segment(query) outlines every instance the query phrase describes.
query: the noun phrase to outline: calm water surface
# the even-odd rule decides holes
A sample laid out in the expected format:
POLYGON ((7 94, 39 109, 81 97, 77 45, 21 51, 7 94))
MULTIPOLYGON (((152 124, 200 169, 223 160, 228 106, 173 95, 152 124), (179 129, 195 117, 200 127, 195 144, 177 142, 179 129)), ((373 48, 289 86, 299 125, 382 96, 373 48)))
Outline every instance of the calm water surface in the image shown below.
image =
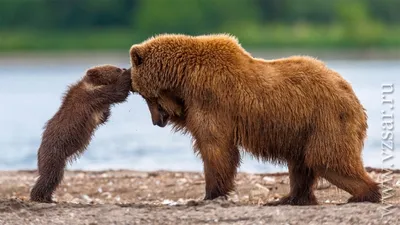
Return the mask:
MULTIPOLYGON (((42 129, 45 123, 57 111, 61 101, 61 97, 67 86, 80 78, 88 67, 99 64, 110 63, 126 67, 124 59, 93 59, 89 62, 82 60, 68 61, 61 63, 57 60, 35 60, 20 61, 0 59, 0 169, 4 170, 23 169, 35 169, 37 150, 41 140, 42 129)), ((128 101, 112 108, 112 115, 108 123, 100 127, 84 155, 68 169, 84 169, 97 170, 102 169, 175 170, 202 171, 202 161, 193 153, 190 137, 176 133, 172 133, 169 127, 161 128, 152 125, 149 113, 144 101, 138 95, 130 95, 128 101)), ((381 105, 381 85, 385 83, 393 83, 400 86, 400 61, 349 61, 327 61, 328 65, 340 73, 351 83, 362 103, 367 110, 369 126, 368 135, 363 154, 364 161, 367 166, 382 167, 381 146, 381 111, 387 109, 381 105)), ((239 171, 260 172, 283 171, 287 168, 259 162, 246 155, 239 171)), ((396 151, 392 163, 400 169, 400 154, 396 155, 396 151)), ((400 99, 400 88, 392 95, 395 100, 400 99)), ((399 147, 400 139, 397 129, 395 136, 395 143, 399 147)))

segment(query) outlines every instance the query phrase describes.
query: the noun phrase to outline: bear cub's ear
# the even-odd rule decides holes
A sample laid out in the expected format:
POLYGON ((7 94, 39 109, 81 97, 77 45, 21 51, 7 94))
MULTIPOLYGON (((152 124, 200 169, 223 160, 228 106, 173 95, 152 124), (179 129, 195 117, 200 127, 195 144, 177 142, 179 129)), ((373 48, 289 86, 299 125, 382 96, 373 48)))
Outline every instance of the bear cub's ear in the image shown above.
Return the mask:
POLYGON ((139 66, 143 61, 143 57, 141 53, 140 49, 138 45, 133 45, 130 50, 130 54, 132 65, 133 66, 139 66))
POLYGON ((86 74, 86 75, 93 78, 99 77, 99 75, 100 75, 98 70, 93 68, 91 69, 89 69, 86 74))

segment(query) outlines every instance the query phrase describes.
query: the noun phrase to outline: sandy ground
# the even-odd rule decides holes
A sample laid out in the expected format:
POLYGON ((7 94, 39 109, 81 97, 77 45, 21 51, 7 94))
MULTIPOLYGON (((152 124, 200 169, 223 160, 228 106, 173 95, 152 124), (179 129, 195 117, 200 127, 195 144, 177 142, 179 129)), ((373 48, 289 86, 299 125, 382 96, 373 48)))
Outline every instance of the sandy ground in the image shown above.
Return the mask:
MULTIPOLYGON (((400 177, 400 173, 396 173, 385 178, 394 178, 384 184, 388 187, 394 188, 394 192, 387 192, 395 195, 387 199, 384 204, 359 203, 355 204, 344 204, 349 196, 346 192, 340 190, 323 179, 318 183, 316 195, 321 205, 316 206, 288 206, 266 207, 262 203, 276 199, 288 192, 288 179, 287 174, 251 174, 241 173, 236 177, 237 189, 227 200, 201 201, 204 194, 204 176, 200 173, 156 171, 156 172, 121 171, 92 172, 82 171, 68 171, 62 184, 55 194, 55 199, 58 203, 48 204, 31 202, 28 197, 30 189, 34 183, 37 176, 35 171, 7 171, 0 172, 0 224, 85 224, 89 225, 112 224, 317 224, 400 224, 400 185, 398 181, 400 177), (390 207, 386 211, 383 207, 390 207)), ((371 176, 378 181, 382 179, 382 175, 379 171, 369 169, 371 176)))

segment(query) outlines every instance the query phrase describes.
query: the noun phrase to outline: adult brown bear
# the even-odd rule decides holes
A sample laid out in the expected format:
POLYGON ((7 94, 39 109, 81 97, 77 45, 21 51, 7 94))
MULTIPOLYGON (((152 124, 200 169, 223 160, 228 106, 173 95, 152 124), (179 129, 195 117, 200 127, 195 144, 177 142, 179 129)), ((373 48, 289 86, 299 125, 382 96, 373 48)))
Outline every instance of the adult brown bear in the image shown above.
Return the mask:
POLYGON ((205 199, 212 199, 226 195, 234 189, 234 178, 240 162, 239 148, 243 148, 259 159, 276 163, 287 163, 290 177, 290 192, 287 196, 272 204, 285 204, 300 205, 317 204, 313 191, 313 185, 318 177, 322 177, 351 194, 350 202, 366 201, 379 202, 381 198, 378 184, 368 176, 363 166, 361 155, 367 128, 367 116, 351 87, 339 74, 329 68, 322 62, 310 57, 297 56, 275 60, 266 60, 254 58, 242 48, 234 37, 225 34, 200 36, 170 35, 166 34, 154 37, 131 47, 130 53, 132 68, 132 88, 145 98, 156 102, 164 97, 164 93, 173 93, 176 98, 181 100, 184 108, 184 117, 180 120, 172 120, 177 128, 190 133, 194 139, 194 147, 200 154, 204 164, 206 191, 205 199))

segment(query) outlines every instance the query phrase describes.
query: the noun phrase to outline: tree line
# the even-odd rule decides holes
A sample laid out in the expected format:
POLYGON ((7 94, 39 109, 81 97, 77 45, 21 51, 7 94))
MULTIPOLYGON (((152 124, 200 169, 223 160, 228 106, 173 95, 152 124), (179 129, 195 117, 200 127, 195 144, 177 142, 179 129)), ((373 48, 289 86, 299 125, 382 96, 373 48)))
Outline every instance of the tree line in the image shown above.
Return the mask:
POLYGON ((163 32, 182 32, 191 34, 218 31, 227 28, 241 27, 249 25, 264 25, 270 23, 276 23, 289 25, 297 23, 306 23, 319 25, 328 24, 353 23, 361 20, 374 21, 385 24, 398 24, 400 20, 400 1, 395 0, 281 0, 0 0, 0 29, 26 29, 55 30, 112 28, 133 28, 138 32, 147 34, 163 32))
POLYGON ((400 12, 400 0, 0 0, 0 51, 59 49, 124 49, 133 42, 141 41, 155 34, 164 33, 181 33, 194 35, 223 32, 232 34, 238 37, 242 44, 263 47, 272 47, 276 48, 287 47, 335 48, 340 47, 387 47, 400 46, 400 12))

